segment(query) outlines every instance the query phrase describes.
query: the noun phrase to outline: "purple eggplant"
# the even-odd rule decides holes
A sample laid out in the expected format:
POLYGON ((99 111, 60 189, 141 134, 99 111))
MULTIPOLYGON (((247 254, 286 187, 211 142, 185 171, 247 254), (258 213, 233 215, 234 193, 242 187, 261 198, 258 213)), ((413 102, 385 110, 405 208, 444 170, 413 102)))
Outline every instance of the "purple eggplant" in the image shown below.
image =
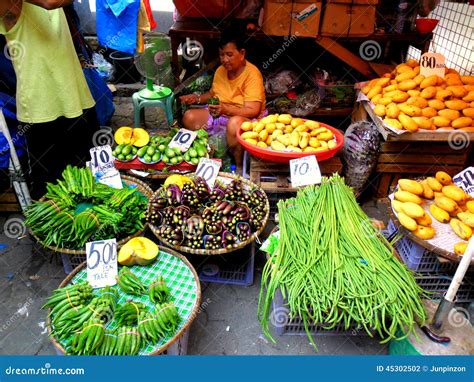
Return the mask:
POLYGON ((172 184, 167 187, 166 194, 168 202, 168 204, 173 205, 180 205, 182 200, 182 192, 180 188, 176 185, 172 184))
POLYGON ((221 236, 222 240, 222 245, 221 243, 222 248, 228 248, 226 249, 238 247, 237 246, 237 237, 227 230, 226 230, 224 231, 223 231, 221 236))

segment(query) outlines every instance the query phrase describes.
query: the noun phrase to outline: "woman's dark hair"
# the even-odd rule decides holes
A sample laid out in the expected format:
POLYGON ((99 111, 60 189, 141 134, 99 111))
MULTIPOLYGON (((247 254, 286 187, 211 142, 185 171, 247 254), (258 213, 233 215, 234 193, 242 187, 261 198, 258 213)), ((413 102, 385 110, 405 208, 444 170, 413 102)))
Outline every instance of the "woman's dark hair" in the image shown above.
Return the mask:
POLYGON ((240 32, 236 29, 232 28, 233 29, 227 29, 223 31, 222 30, 221 36, 219 42, 219 49, 221 49, 226 45, 229 43, 233 43, 236 46, 237 50, 245 49, 244 42, 242 38, 243 33, 238 33, 240 32))

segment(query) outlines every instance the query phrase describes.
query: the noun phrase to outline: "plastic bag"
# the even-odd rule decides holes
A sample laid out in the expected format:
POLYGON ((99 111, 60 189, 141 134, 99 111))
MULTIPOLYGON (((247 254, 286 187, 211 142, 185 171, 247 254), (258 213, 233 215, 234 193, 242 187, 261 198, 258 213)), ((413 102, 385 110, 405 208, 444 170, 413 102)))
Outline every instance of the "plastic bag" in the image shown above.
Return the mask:
POLYGON ((344 173, 346 184, 352 187, 356 196, 360 195, 372 172, 376 168, 379 153, 380 137, 378 130, 374 123, 366 121, 360 121, 350 125, 345 133, 345 139, 343 151, 343 158, 345 162, 344 173))
POLYGON ((282 98, 275 101, 275 107, 278 113, 287 113, 296 116, 300 117, 304 117, 313 114, 319 107, 321 102, 321 98, 318 90, 313 88, 299 95, 298 95, 296 99, 282 98))
POLYGON ((280 95, 285 94, 289 91, 295 88, 301 84, 301 82, 298 77, 298 74, 290 70, 284 70, 273 74, 267 77, 265 83, 265 89, 267 94, 280 95))
POLYGON ((107 81, 111 81, 113 78, 115 71, 115 70, 112 64, 107 61, 102 54, 98 53, 93 53, 93 62, 99 72, 99 74, 103 79, 107 81))

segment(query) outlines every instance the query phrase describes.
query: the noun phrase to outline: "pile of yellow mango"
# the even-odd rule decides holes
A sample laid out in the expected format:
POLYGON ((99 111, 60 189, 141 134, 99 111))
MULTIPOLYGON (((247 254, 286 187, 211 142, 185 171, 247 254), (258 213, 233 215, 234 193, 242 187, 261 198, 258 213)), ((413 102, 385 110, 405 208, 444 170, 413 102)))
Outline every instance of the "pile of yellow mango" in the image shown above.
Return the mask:
POLYGON ((431 216, 443 224, 449 223, 455 234, 465 241, 457 243, 454 248, 455 253, 461 255, 466 251, 467 242, 473 234, 474 222, 474 199, 453 183, 450 175, 440 170, 434 177, 429 177, 420 182, 408 179, 400 179, 398 183, 399 189, 395 192, 391 207, 396 211, 399 223, 419 238, 426 240, 433 238, 436 232, 432 225, 431 216), (422 207, 425 203, 424 199, 435 201, 429 205, 429 213, 422 207))
POLYGON ((269 149, 277 151, 302 152, 316 152, 325 151, 334 148, 337 144, 332 131, 322 126, 318 122, 299 118, 294 118, 289 114, 272 114, 252 122, 248 121, 242 123, 241 128, 243 132, 241 136, 245 141, 260 148, 269 149))
POLYGON ((420 74, 420 67, 417 60, 408 60, 407 62, 399 65, 390 73, 385 74, 382 78, 371 80, 361 91, 370 99, 374 106, 374 113, 383 119, 384 123, 396 129, 405 130, 415 132, 419 129, 436 130, 450 130, 459 129, 467 131, 474 131, 474 76, 462 76, 454 69, 445 69, 446 74, 444 79, 435 75, 426 78, 420 74))

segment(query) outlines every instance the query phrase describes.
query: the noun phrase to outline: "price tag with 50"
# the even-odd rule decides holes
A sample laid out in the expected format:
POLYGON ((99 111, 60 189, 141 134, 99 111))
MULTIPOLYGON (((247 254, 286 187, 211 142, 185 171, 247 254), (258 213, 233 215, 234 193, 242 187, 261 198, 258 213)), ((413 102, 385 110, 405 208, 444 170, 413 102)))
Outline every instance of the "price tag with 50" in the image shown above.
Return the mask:
POLYGON ((111 239, 107 240, 103 240, 86 243, 87 267, 87 280, 93 288, 98 288, 115 285, 117 283, 116 278, 118 273, 117 260, 117 250, 116 239, 111 239))
POLYGON ((296 188, 313 184, 317 184, 321 183, 321 173, 315 155, 290 160, 290 170, 292 187, 296 188))
POLYGON ((463 189, 466 193, 474 197, 474 167, 469 167, 453 177, 453 182, 458 186, 463 189))
POLYGON ((206 158, 201 158, 197 167, 196 172, 196 176, 202 177, 206 182, 211 189, 213 188, 218 175, 221 164, 219 161, 214 160, 206 158))
POLYGON ((180 129, 176 135, 175 135, 171 141, 168 146, 170 148, 178 148, 183 152, 187 151, 191 146, 197 135, 197 132, 185 129, 180 129))

